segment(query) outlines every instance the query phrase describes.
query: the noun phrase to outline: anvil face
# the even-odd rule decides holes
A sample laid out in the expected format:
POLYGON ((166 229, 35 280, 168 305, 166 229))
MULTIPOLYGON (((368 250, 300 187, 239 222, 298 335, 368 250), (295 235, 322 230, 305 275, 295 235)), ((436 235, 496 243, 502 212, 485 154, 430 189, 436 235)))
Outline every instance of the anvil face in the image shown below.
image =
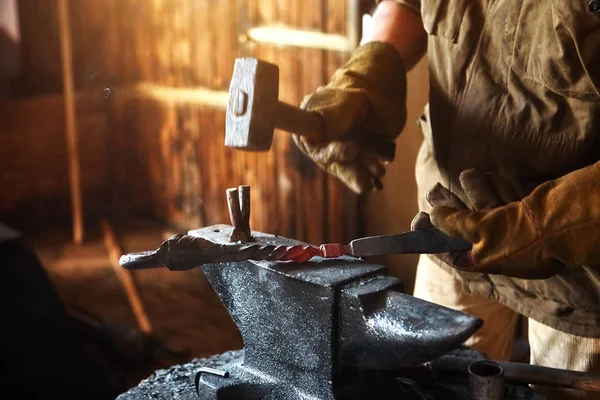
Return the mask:
MULTIPOLYGON (((338 389, 349 384, 344 381, 342 371, 344 367, 361 368, 394 369, 418 364, 440 356, 464 342, 482 324, 479 319, 401 293, 401 282, 387 275, 383 267, 349 257, 327 260, 315 257, 308 263, 243 261, 204 265, 203 271, 237 325, 243 337, 245 354, 244 361, 228 366, 229 378, 223 378, 207 375, 200 376, 198 382, 201 398, 218 398, 217 391, 240 391, 240 385, 250 387, 261 395, 246 398, 267 398, 287 399, 306 398, 333 399, 338 389)), ((189 232, 218 242, 227 239, 231 228, 222 225, 189 232), (221 240, 214 235, 223 235, 221 240)), ((293 240, 253 232, 254 240, 265 244, 292 245, 303 244, 293 240)))

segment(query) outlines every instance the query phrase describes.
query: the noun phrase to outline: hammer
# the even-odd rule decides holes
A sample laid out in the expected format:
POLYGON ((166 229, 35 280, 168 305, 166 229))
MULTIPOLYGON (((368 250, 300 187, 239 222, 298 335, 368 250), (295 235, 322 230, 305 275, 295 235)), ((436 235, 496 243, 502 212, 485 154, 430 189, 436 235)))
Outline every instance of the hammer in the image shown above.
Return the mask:
MULTIPOLYGON (((282 102, 278 101, 279 81, 279 69, 276 65, 253 58, 238 58, 235 62, 234 70, 229 90, 229 100, 226 115, 226 127, 225 146, 254 151, 266 151, 270 149, 275 128, 280 129, 300 135, 317 142, 324 140, 322 116, 318 113, 304 110, 282 102)), ((371 135, 362 135, 349 133, 360 146, 376 153, 383 157, 387 161, 394 160, 395 146, 394 142, 384 142, 371 135)))

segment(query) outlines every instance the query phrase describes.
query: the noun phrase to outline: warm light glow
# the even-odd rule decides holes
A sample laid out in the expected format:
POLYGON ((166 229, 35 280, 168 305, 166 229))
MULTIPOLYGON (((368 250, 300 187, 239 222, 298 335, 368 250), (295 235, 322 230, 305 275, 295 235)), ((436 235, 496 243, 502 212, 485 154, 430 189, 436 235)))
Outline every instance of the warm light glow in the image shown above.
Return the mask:
POLYGON ((331 34, 313 31, 298 30, 281 26, 264 26, 250 29, 246 34, 246 38, 241 38, 260 43, 266 43, 275 45, 314 48, 333 51, 346 52, 353 50, 354 46, 346 36, 335 34, 331 34))
POLYGON ((226 109, 228 102, 228 92, 212 90, 204 88, 179 88, 153 84, 148 82, 143 82, 136 85, 134 91, 141 96, 158 100, 168 103, 175 104, 196 105, 216 108, 221 109, 226 109))

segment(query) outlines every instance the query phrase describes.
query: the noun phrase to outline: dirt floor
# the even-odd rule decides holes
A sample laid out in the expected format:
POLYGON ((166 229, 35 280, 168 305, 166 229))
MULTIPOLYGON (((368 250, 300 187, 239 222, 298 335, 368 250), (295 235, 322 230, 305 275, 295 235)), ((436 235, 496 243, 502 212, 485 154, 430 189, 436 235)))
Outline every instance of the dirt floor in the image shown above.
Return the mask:
MULTIPOLYGON (((132 373, 140 378, 157 368, 184 362, 196 357, 203 357, 242 347, 242 341, 233 322, 199 269, 182 272, 174 272, 164 269, 132 271, 133 278, 152 328, 151 337, 157 338, 157 356, 132 373)), ((111 264, 101 231, 98 227, 86 231, 85 244, 78 246, 72 245, 69 231, 54 232, 29 240, 34 247, 62 300, 74 314, 84 316, 100 324, 111 326, 116 331, 141 333, 124 290, 111 264)), ((114 230, 118 243, 124 253, 156 249, 169 234, 155 224, 136 222, 131 224, 115 226, 114 230)))

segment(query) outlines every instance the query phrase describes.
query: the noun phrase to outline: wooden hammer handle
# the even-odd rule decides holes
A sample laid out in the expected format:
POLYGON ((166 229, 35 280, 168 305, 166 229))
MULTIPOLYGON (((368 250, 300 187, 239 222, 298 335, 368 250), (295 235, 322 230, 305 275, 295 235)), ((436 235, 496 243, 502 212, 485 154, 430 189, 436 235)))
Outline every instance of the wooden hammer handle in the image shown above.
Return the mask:
POLYGON ((278 102, 275 112, 275 127, 314 140, 321 140, 324 138, 322 117, 318 113, 301 109, 283 102, 278 102))
MULTIPOLYGON (((291 105, 282 102, 278 102, 275 112, 275 127, 316 141, 321 141, 325 139, 324 132, 323 121, 320 114, 311 111, 307 111, 291 105)), ((356 134, 356 132, 351 132, 352 139, 357 142, 359 146, 377 154, 385 160, 392 161, 395 155, 395 142, 386 142, 376 139, 376 135, 372 135, 356 134)))

